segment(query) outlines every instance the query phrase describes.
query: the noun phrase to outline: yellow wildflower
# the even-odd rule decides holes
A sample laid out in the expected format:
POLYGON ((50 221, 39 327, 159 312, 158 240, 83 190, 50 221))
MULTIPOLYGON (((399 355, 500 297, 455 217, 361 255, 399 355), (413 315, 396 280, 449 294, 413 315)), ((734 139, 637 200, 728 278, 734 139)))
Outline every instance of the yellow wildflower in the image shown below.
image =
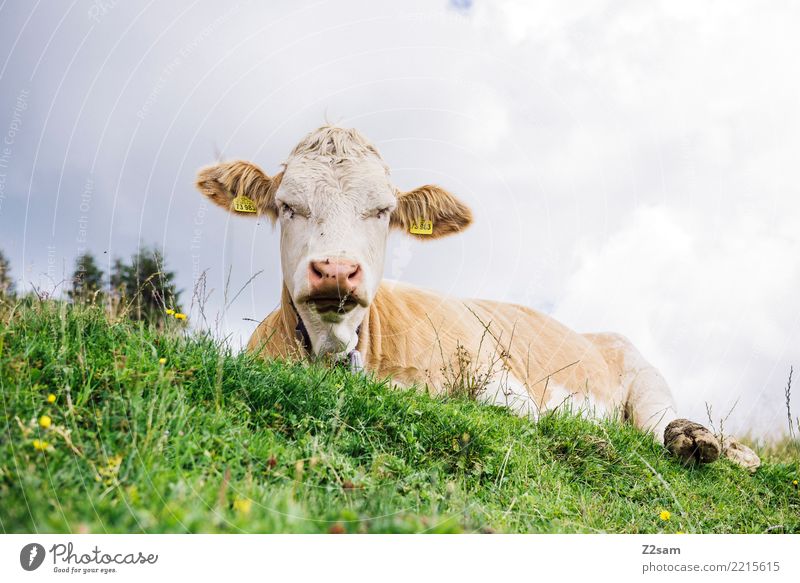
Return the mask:
POLYGON ((233 509, 238 512, 242 514, 247 515, 250 513, 252 502, 250 499, 240 498, 236 498, 233 503, 233 509))
POLYGON ((794 485, 792 486, 798 487, 798 480, 796 479, 794 480, 793 480, 792 484, 794 485))
POLYGON ((46 441, 37 439, 33 441, 33 445, 34 449, 41 451, 45 450, 49 447, 49 443, 46 441))
POLYGON ((175 312, 174 317, 179 320, 184 320, 187 318, 186 314, 182 313, 176 313, 175 312))
POLYGON ((56 397, 55 395, 51 393, 52 394, 48 394, 47 398, 47 402, 49 403, 53 403, 56 401, 56 397))
POLYGON ((166 358, 162 357, 163 358, 159 358, 159 364, 163 365, 166 364, 167 360, 166 358))
POLYGON ((39 419, 39 424, 42 428, 46 429, 50 427, 52 422, 51 418, 47 415, 42 415, 39 419))
POLYGON ((168 315, 173 315, 175 314, 175 310, 171 309, 166 309, 165 312, 168 315))
POLYGON ((96 476, 96 480, 102 479, 106 485, 110 485, 118 483, 118 476, 123 458, 121 455, 116 455, 107 458, 105 466, 98 466, 97 470, 99 475, 100 476, 96 476))
POLYGON ((666 521, 670 520, 671 514, 670 512, 666 510, 662 510, 659 515, 659 517, 662 521, 666 521))

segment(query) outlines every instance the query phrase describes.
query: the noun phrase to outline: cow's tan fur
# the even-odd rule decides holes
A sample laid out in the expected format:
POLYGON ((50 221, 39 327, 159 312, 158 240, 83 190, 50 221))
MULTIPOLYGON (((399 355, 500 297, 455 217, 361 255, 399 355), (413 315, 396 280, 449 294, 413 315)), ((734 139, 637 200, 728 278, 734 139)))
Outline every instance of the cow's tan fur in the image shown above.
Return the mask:
MULTIPOLYGON (((605 410, 617 409, 627 401, 627 388, 622 385, 616 358, 609 363, 601 350, 587 337, 576 333, 546 315, 527 307, 482 300, 458 300, 404 284, 384 281, 361 324, 357 349, 362 353, 367 369, 403 385, 426 385, 438 394, 449 389, 453 381, 450 375, 459 347, 467 352, 477 371, 494 367, 493 379, 501 384, 508 379, 514 379, 526 386, 536 409, 546 409, 554 391, 565 387, 577 405, 589 401, 605 410)), ((267 357, 304 357, 304 352, 295 335, 296 317, 284 289, 282 305, 261 323, 250 339, 248 349, 267 357)))

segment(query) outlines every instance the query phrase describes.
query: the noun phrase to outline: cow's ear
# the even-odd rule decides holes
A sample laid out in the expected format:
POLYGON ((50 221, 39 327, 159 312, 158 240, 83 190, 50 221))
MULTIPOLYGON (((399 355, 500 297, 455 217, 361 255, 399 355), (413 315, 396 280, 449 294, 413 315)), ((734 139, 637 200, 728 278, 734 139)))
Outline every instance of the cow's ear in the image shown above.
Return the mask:
POLYGON ((198 190, 215 203, 233 213, 253 216, 264 215, 274 222, 277 217, 277 210, 275 206, 275 194, 282 177, 282 172, 270 178, 258 166, 246 161, 231 161, 203 168, 198 172, 196 184, 198 190))
POLYGON ((391 226, 419 238, 437 238, 460 232, 469 226, 472 221, 472 214, 470 209, 447 190, 435 185, 426 185, 407 192, 397 191, 397 205, 391 216, 391 226))

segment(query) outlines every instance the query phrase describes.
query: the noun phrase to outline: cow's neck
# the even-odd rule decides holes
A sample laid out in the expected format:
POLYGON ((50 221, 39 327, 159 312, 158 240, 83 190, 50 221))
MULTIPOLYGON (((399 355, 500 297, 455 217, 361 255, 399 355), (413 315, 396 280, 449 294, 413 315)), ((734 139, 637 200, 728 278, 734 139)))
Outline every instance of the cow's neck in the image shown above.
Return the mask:
MULTIPOLYGON (((293 330, 294 338, 305 357, 312 360, 316 359, 319 351, 315 349, 320 345, 329 341, 325 334, 331 334, 329 326, 321 326, 316 329, 308 327, 301 314, 294 304, 288 291, 284 286, 282 297, 282 311, 288 318, 283 319, 293 330)), ((353 335, 355 340, 348 345, 346 350, 334 356, 334 358, 348 365, 355 373, 364 370, 365 358, 369 349, 369 316, 371 309, 368 309, 361 322, 356 325, 353 335)))

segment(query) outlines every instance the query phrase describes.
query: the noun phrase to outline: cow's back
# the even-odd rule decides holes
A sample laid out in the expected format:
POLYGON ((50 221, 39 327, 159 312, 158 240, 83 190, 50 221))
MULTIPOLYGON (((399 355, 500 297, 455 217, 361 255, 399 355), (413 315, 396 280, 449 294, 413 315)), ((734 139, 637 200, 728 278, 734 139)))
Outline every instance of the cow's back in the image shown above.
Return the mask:
POLYGON ((523 385, 534 400, 545 408, 556 406, 571 395, 581 398, 590 396, 592 404, 606 408, 619 404, 623 399, 617 377, 611 373, 602 354, 588 338, 573 331, 546 315, 527 307, 483 300, 460 300, 403 284, 384 281, 370 309, 369 321, 370 337, 364 343, 368 366, 382 376, 391 376, 401 384, 426 384, 437 392, 445 391, 462 380, 465 373, 484 380, 489 372, 495 381, 515 381, 523 385))

